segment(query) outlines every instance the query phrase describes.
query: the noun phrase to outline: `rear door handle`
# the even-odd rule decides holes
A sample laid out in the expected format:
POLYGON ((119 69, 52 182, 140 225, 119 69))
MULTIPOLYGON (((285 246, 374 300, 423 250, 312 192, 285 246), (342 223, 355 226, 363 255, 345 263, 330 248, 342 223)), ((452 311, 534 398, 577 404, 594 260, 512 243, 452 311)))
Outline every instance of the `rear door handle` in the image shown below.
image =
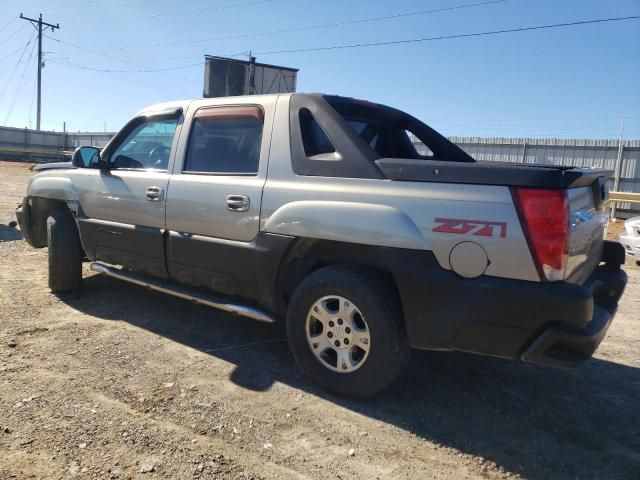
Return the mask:
POLYGON ((226 205, 228 210, 236 212, 248 212, 250 205, 250 200, 248 196, 244 195, 228 195, 226 198, 226 205))
POLYGON ((161 201, 163 197, 164 192, 163 188, 155 186, 149 186, 145 191, 145 196, 147 200, 152 201, 161 201))

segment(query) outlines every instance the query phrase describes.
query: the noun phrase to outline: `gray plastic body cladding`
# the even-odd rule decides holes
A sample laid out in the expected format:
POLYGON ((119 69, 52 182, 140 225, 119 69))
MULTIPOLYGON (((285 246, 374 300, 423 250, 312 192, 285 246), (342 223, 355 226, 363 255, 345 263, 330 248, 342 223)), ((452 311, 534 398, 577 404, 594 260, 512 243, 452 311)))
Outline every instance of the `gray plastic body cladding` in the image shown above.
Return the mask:
POLYGON ((171 231, 167 239, 167 264, 171 278, 181 283, 243 298, 257 302, 266 309, 279 314, 283 313, 282 299, 277 286, 278 269, 282 258, 293 239, 292 237, 260 233, 255 240, 249 243, 178 234, 171 231))
POLYGON ((263 322, 273 323, 275 319, 269 312, 265 312, 258 309, 235 303, 200 292, 176 284, 150 278, 144 277, 137 273, 133 272, 129 272, 96 262, 93 262, 90 267, 94 271, 102 273, 117 279, 121 280, 154 290, 159 292, 188 300, 195 303, 204 305, 219 309, 227 312, 244 316, 263 322))
POLYGON ((476 242, 487 252, 490 264, 486 271, 486 275, 533 281, 539 280, 509 189, 505 186, 494 186, 398 181, 368 178, 352 178, 298 175, 293 171, 291 157, 297 153, 291 150, 289 130, 281 127, 290 121, 289 96, 279 97, 274 122, 279 128, 274 129, 269 160, 269 170, 263 193, 260 226, 261 231, 305 238, 312 238, 386 247, 432 251, 440 267, 450 271, 449 254, 456 244, 468 240, 476 242), (490 236, 477 225, 465 233, 447 233, 433 232, 441 224, 437 219, 462 220, 504 225, 504 236, 500 227, 490 227, 490 236))
POLYGON ((586 324, 593 316, 593 303, 592 292, 586 288, 565 282, 547 283, 495 278, 484 276, 474 279, 464 279, 451 272, 438 268, 436 260, 430 252, 411 251, 395 249, 381 249, 385 262, 393 273, 401 299, 408 338, 413 348, 443 350, 461 350, 511 358, 516 358, 532 338, 544 327, 557 323, 579 326, 586 324))
POLYGON ((35 242, 32 229, 31 216, 31 207, 29 204, 29 197, 24 197, 21 205, 16 212, 16 215, 19 226, 25 240, 30 246, 37 248, 40 246, 35 242))
POLYGON ((165 252, 163 232, 158 228, 132 225, 92 219, 81 216, 78 220, 80 236, 85 252, 89 259, 102 261, 110 264, 121 265, 132 270, 142 271, 148 274, 162 278, 168 277, 165 265, 165 252))

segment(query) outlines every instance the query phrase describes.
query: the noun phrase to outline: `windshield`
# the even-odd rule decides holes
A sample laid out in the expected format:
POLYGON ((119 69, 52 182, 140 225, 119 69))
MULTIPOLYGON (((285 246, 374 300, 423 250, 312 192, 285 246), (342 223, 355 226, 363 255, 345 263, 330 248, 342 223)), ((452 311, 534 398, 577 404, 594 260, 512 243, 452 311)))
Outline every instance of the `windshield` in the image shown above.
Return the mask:
POLYGON ((325 99, 359 135, 366 143, 381 158, 399 158, 433 160, 467 162, 474 162, 475 160, 454 144, 431 128, 413 117, 401 111, 374 103, 337 96, 324 96, 325 99))

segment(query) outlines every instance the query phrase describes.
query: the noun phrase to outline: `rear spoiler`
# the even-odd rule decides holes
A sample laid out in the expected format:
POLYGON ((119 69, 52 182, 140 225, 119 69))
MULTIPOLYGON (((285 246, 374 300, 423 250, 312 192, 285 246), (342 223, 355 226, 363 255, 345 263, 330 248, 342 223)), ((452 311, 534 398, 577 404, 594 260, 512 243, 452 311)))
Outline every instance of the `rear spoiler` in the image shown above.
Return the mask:
POLYGON ((613 171, 594 169, 566 167, 562 166, 522 164, 498 162, 478 162, 474 163, 409 159, 382 158, 374 161, 385 177, 392 180, 426 182, 490 185, 555 189, 564 189, 582 187, 597 184, 602 187, 612 175, 613 171))

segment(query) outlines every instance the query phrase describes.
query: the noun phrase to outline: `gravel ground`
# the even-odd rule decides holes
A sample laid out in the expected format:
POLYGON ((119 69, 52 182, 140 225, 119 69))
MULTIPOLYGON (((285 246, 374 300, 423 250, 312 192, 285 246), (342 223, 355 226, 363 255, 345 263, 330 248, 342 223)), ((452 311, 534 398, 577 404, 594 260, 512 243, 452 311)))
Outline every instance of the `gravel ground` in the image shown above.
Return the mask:
POLYGON ((297 372, 281 328, 237 318, 85 271, 85 290, 77 296, 58 298, 47 291, 46 249, 34 250, 21 240, 20 232, 7 226, 11 213, 24 193, 30 173, 25 164, 0 161, 0 478, 215 478, 234 479, 309 478, 490 478, 595 478, 640 479, 640 267, 627 266, 630 282, 617 316, 595 358, 577 370, 563 370, 459 353, 416 352, 406 373, 392 388, 373 399, 354 401, 344 400, 315 389, 297 372))

